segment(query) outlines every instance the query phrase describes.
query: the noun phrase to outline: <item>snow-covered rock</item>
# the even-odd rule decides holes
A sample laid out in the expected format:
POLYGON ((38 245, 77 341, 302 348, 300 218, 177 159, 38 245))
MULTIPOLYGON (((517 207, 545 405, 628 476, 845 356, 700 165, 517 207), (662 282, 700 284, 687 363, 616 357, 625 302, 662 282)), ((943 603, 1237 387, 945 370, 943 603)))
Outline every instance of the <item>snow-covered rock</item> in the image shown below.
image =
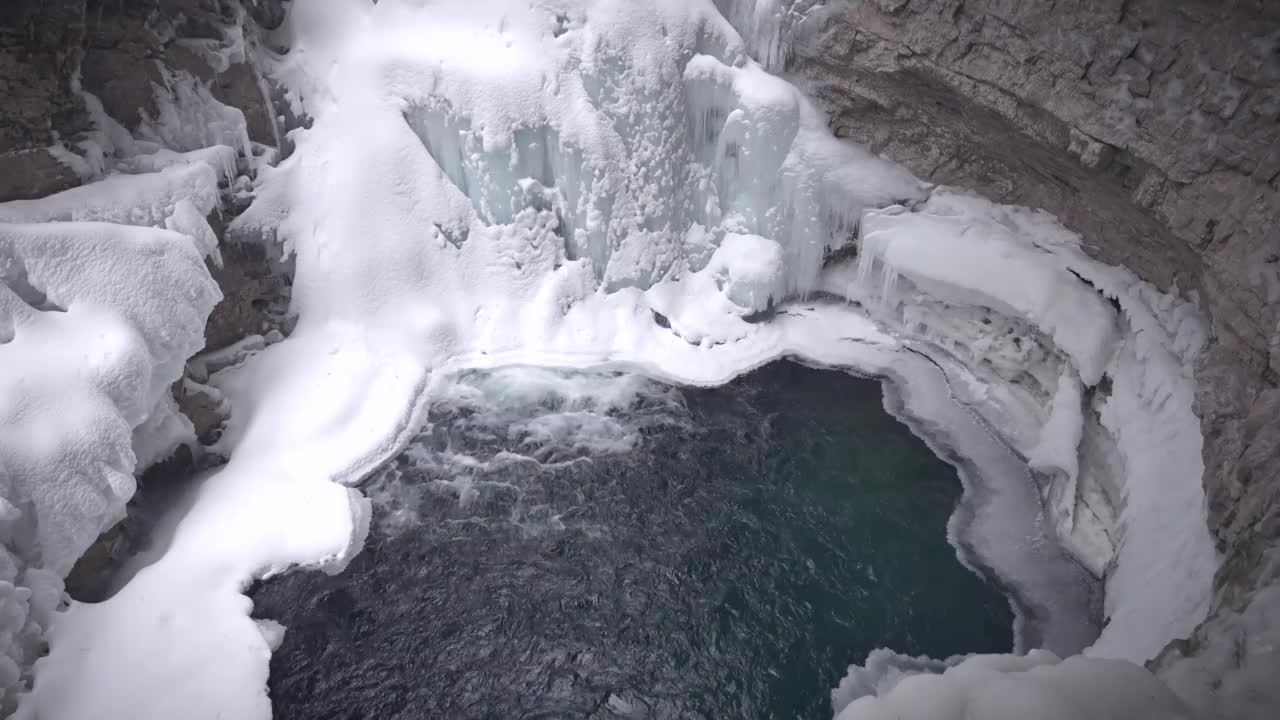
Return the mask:
POLYGON ((174 425, 189 432, 190 424, 177 414, 167 388, 180 376, 186 359, 203 345, 203 322, 221 296, 205 269, 203 252, 191 238, 168 230, 89 222, 0 225, 0 544, 0 659, 5 705, 11 709, 18 683, 42 648, 46 631, 62 598, 62 579, 95 538, 123 516, 124 506, 135 490, 134 429, 143 426, 174 425))
MULTIPOLYGON (((1217 558, 1207 527, 1199 424, 1193 412, 1195 359, 1208 331, 1192 305, 1163 294, 1126 271, 1090 260, 1079 248, 1079 239, 1045 214, 998 206, 974 196, 939 190, 913 212, 898 208, 866 214, 855 274, 838 266, 828 271, 827 288, 865 299, 875 316, 923 342, 970 355, 965 359, 979 380, 972 402, 1047 480, 1043 494, 1057 538, 1089 568, 1106 574, 1108 627, 1090 652, 1142 662, 1154 656, 1169 640, 1188 636, 1207 613, 1217 558), (952 315, 967 308, 1022 321, 1034 328, 1052 353, 1040 362, 1052 372, 1037 379, 1029 362, 1013 377, 990 371, 986 336, 1004 324, 934 322, 938 314, 952 315), (1105 471, 1079 475, 1085 422, 1099 424, 1115 442, 1118 456, 1105 471), (1110 509, 1117 519, 1114 527, 1099 526, 1088 501, 1117 495, 1110 509), (1087 416, 1083 395, 1087 388, 1095 394, 1097 408, 1087 416), (1103 483, 1117 486, 1109 493, 1099 488, 1103 483)), ((1034 338, 1014 336, 1014 343, 1033 343, 1034 338)))

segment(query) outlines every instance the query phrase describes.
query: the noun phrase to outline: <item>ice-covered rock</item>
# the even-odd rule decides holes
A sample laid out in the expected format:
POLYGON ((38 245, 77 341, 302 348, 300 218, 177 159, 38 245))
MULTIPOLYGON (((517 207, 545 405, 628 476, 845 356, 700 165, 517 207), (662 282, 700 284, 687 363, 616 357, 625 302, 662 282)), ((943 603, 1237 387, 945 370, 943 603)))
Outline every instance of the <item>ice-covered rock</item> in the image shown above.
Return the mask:
MULTIPOLYGON (((1106 615, 1110 621, 1091 653, 1141 662, 1153 657, 1170 639, 1187 636, 1206 615, 1217 558, 1207 529, 1198 422, 1192 410, 1194 391, 1193 365, 1208 330, 1192 305, 1163 294, 1129 272, 1093 261, 1079 249, 1079 238, 1043 214, 997 206, 974 196, 939 190, 913 211, 897 208, 867 213, 855 274, 839 267, 829 270, 826 288, 864 299, 873 314, 923 342, 963 356, 975 375, 969 400, 1044 476, 1048 517, 1060 541, 1094 572, 1106 572, 1106 615), (1024 321, 1042 335, 1049 353, 1041 363, 1057 371, 1037 377, 1032 363, 1011 377, 988 354, 991 331, 1005 332, 992 316, 1024 321), (1082 457, 1082 440, 1090 422, 1115 440, 1115 457, 1082 457), (956 322, 955 313, 984 312, 979 323, 956 322), (1094 407, 1086 413, 1084 393, 1094 398, 1094 407), (1115 526, 1100 525, 1100 518, 1114 516, 1115 526), (1100 515, 1088 505, 1110 504, 1100 515), (1092 470, 1080 477, 1082 462, 1092 470)), ((1015 345, 1037 342, 1026 333, 1013 335, 1015 345)))
POLYGON ((1058 347, 1070 357, 1086 385, 1096 385, 1116 345, 1116 314, 1107 301, 1052 254, 1021 238, 995 208, 989 213, 967 211, 964 197, 937 193, 920 213, 905 213, 898 209, 867 214, 863 227, 859 271, 863 276, 879 272, 884 288, 892 288, 897 277, 905 276, 924 293, 954 305, 979 305, 1024 319, 1050 336, 1058 347))
POLYGON ((90 221, 161 227, 181 202, 189 203, 203 218, 220 205, 219 182, 229 180, 228 166, 234 171, 235 157, 230 148, 218 147, 183 156, 170 154, 161 162, 149 162, 151 155, 133 159, 141 172, 134 174, 115 174, 100 181, 36 200, 14 201, 0 204, 0 222, 27 223, 90 221))

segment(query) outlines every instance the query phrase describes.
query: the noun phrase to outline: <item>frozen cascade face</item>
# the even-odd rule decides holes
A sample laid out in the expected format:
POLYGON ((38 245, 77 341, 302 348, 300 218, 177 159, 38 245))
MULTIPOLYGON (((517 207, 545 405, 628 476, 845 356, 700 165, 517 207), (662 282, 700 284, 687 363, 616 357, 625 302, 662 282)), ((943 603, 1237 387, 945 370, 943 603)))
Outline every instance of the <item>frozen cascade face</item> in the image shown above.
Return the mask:
POLYGON ((716 7, 741 35, 750 55, 770 72, 780 73, 785 67, 788 57, 791 37, 810 16, 823 8, 826 0, 714 0, 716 7))
MULTIPOLYGON (((662 58, 642 84, 634 81, 645 59, 608 46, 573 52, 563 63, 593 63, 598 73, 557 78, 556 97, 538 97, 530 114, 511 118, 507 133, 471 122, 468 95, 488 79, 459 77, 468 69, 456 69, 447 77, 423 78, 426 90, 444 83, 444 92, 413 100, 404 117, 448 181, 442 189, 456 208, 468 201, 472 208, 437 229, 446 240, 459 247, 477 223, 485 229, 514 224, 519 217, 550 227, 562 240, 565 261, 589 260, 591 271, 608 292, 629 286, 647 290, 661 280, 704 268, 726 233, 747 237, 791 239, 780 246, 785 257, 762 274, 759 267, 746 270, 759 287, 747 311, 811 289, 826 251, 845 244, 861 209, 892 199, 920 198, 919 184, 897 171, 838 143, 797 142, 800 133, 822 137, 821 120, 790 85, 751 65, 736 67, 708 54, 692 54, 728 41, 705 39, 705 28, 691 38, 686 54, 662 58), (837 170, 860 166, 878 181, 852 197, 834 186, 837 170), (459 98, 447 91, 459 85, 459 98)), ((567 46, 575 20, 561 15, 551 36, 567 46)), ((722 260, 747 259, 729 252, 722 260)))
MULTIPOLYGON (((1190 409, 1191 365, 1205 332, 1194 309, 1082 254, 1077 239, 1049 218, 926 187, 901 169, 831 137, 820 114, 789 84, 768 74, 749 54, 774 47, 801 21, 765 2, 570 0, 467 2, 460 0, 296 0, 277 44, 290 52, 259 59, 313 126, 294 132, 295 154, 259 175, 256 202, 231 230, 245 237, 274 238, 296 268, 292 298, 299 322, 290 338, 209 379, 234 410, 219 447, 231 462, 208 480, 165 552, 106 603, 74 606, 60 616, 19 717, 48 719, 209 717, 268 718, 267 661, 281 628, 251 619, 242 588, 252 579, 301 565, 338 573, 361 547, 369 527, 369 502, 350 487, 412 438, 442 377, 456 370, 517 364, 577 368, 619 366, 683 384, 717 384, 785 354, 894 379, 903 415, 961 466, 968 493, 950 528, 962 560, 1015 579, 1024 641, 1073 652, 1088 641, 1085 570, 1063 557, 1059 544, 1106 578, 1109 623, 1091 654, 1141 661, 1202 619, 1214 566, 1199 483, 1199 433, 1190 409), (745 43, 725 17, 751 29, 745 43)), ((896 665, 894 678, 927 669, 933 678, 849 682, 837 698, 842 717, 952 717, 970 710, 986 717, 1131 717, 1136 706, 1177 716, 1179 703, 1137 664, 1038 653, 1029 657, 896 665), (976 695, 990 680, 1008 691, 976 695)))

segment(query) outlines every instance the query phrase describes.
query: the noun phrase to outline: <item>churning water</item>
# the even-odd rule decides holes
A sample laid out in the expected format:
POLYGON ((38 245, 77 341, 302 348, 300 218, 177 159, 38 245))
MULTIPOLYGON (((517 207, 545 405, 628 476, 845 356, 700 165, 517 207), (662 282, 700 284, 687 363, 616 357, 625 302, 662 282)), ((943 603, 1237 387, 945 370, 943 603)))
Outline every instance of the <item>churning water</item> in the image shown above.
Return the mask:
POLYGON ((252 592, 258 613, 290 628, 272 660, 270 686, 276 717, 285 720, 439 718, 831 718, 829 690, 876 646, 932 656, 1010 650, 1012 615, 999 591, 962 566, 946 539, 946 523, 962 490, 956 473, 884 410, 878 382, 781 361, 717 389, 676 388, 633 375, 519 368, 459 375, 432 404, 428 428, 365 488, 375 502, 375 524, 366 548, 339 577, 300 572, 260 583, 252 592))

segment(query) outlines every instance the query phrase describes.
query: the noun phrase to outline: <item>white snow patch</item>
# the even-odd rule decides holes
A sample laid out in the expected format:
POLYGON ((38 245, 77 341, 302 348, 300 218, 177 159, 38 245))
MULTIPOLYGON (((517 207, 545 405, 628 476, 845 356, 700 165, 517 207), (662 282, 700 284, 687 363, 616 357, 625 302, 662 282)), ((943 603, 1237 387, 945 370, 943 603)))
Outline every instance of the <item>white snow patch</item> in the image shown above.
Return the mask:
POLYGON ((854 669, 832 695, 837 720, 970 720, 1077 720, 1084 717, 1099 720, 1192 720, 1195 716, 1165 685, 1140 666, 1122 661, 1087 659, 1078 655, 1062 660, 1047 651, 1034 651, 1026 655, 978 655, 941 662, 875 651, 864 669, 854 669))
POLYGON ((123 515, 124 504, 133 493, 136 458, 149 462, 172 447, 161 449, 190 428, 176 413, 168 388, 181 374, 185 359, 202 346, 204 320, 221 296, 205 269, 200 252, 190 238, 165 230, 96 223, 55 223, 32 225, 0 223, 0 379, 0 599, 3 708, 12 711, 15 690, 37 655, 56 608, 62 601, 61 580, 94 539, 123 515), (177 427, 134 448, 134 430, 173 427, 177 427))

